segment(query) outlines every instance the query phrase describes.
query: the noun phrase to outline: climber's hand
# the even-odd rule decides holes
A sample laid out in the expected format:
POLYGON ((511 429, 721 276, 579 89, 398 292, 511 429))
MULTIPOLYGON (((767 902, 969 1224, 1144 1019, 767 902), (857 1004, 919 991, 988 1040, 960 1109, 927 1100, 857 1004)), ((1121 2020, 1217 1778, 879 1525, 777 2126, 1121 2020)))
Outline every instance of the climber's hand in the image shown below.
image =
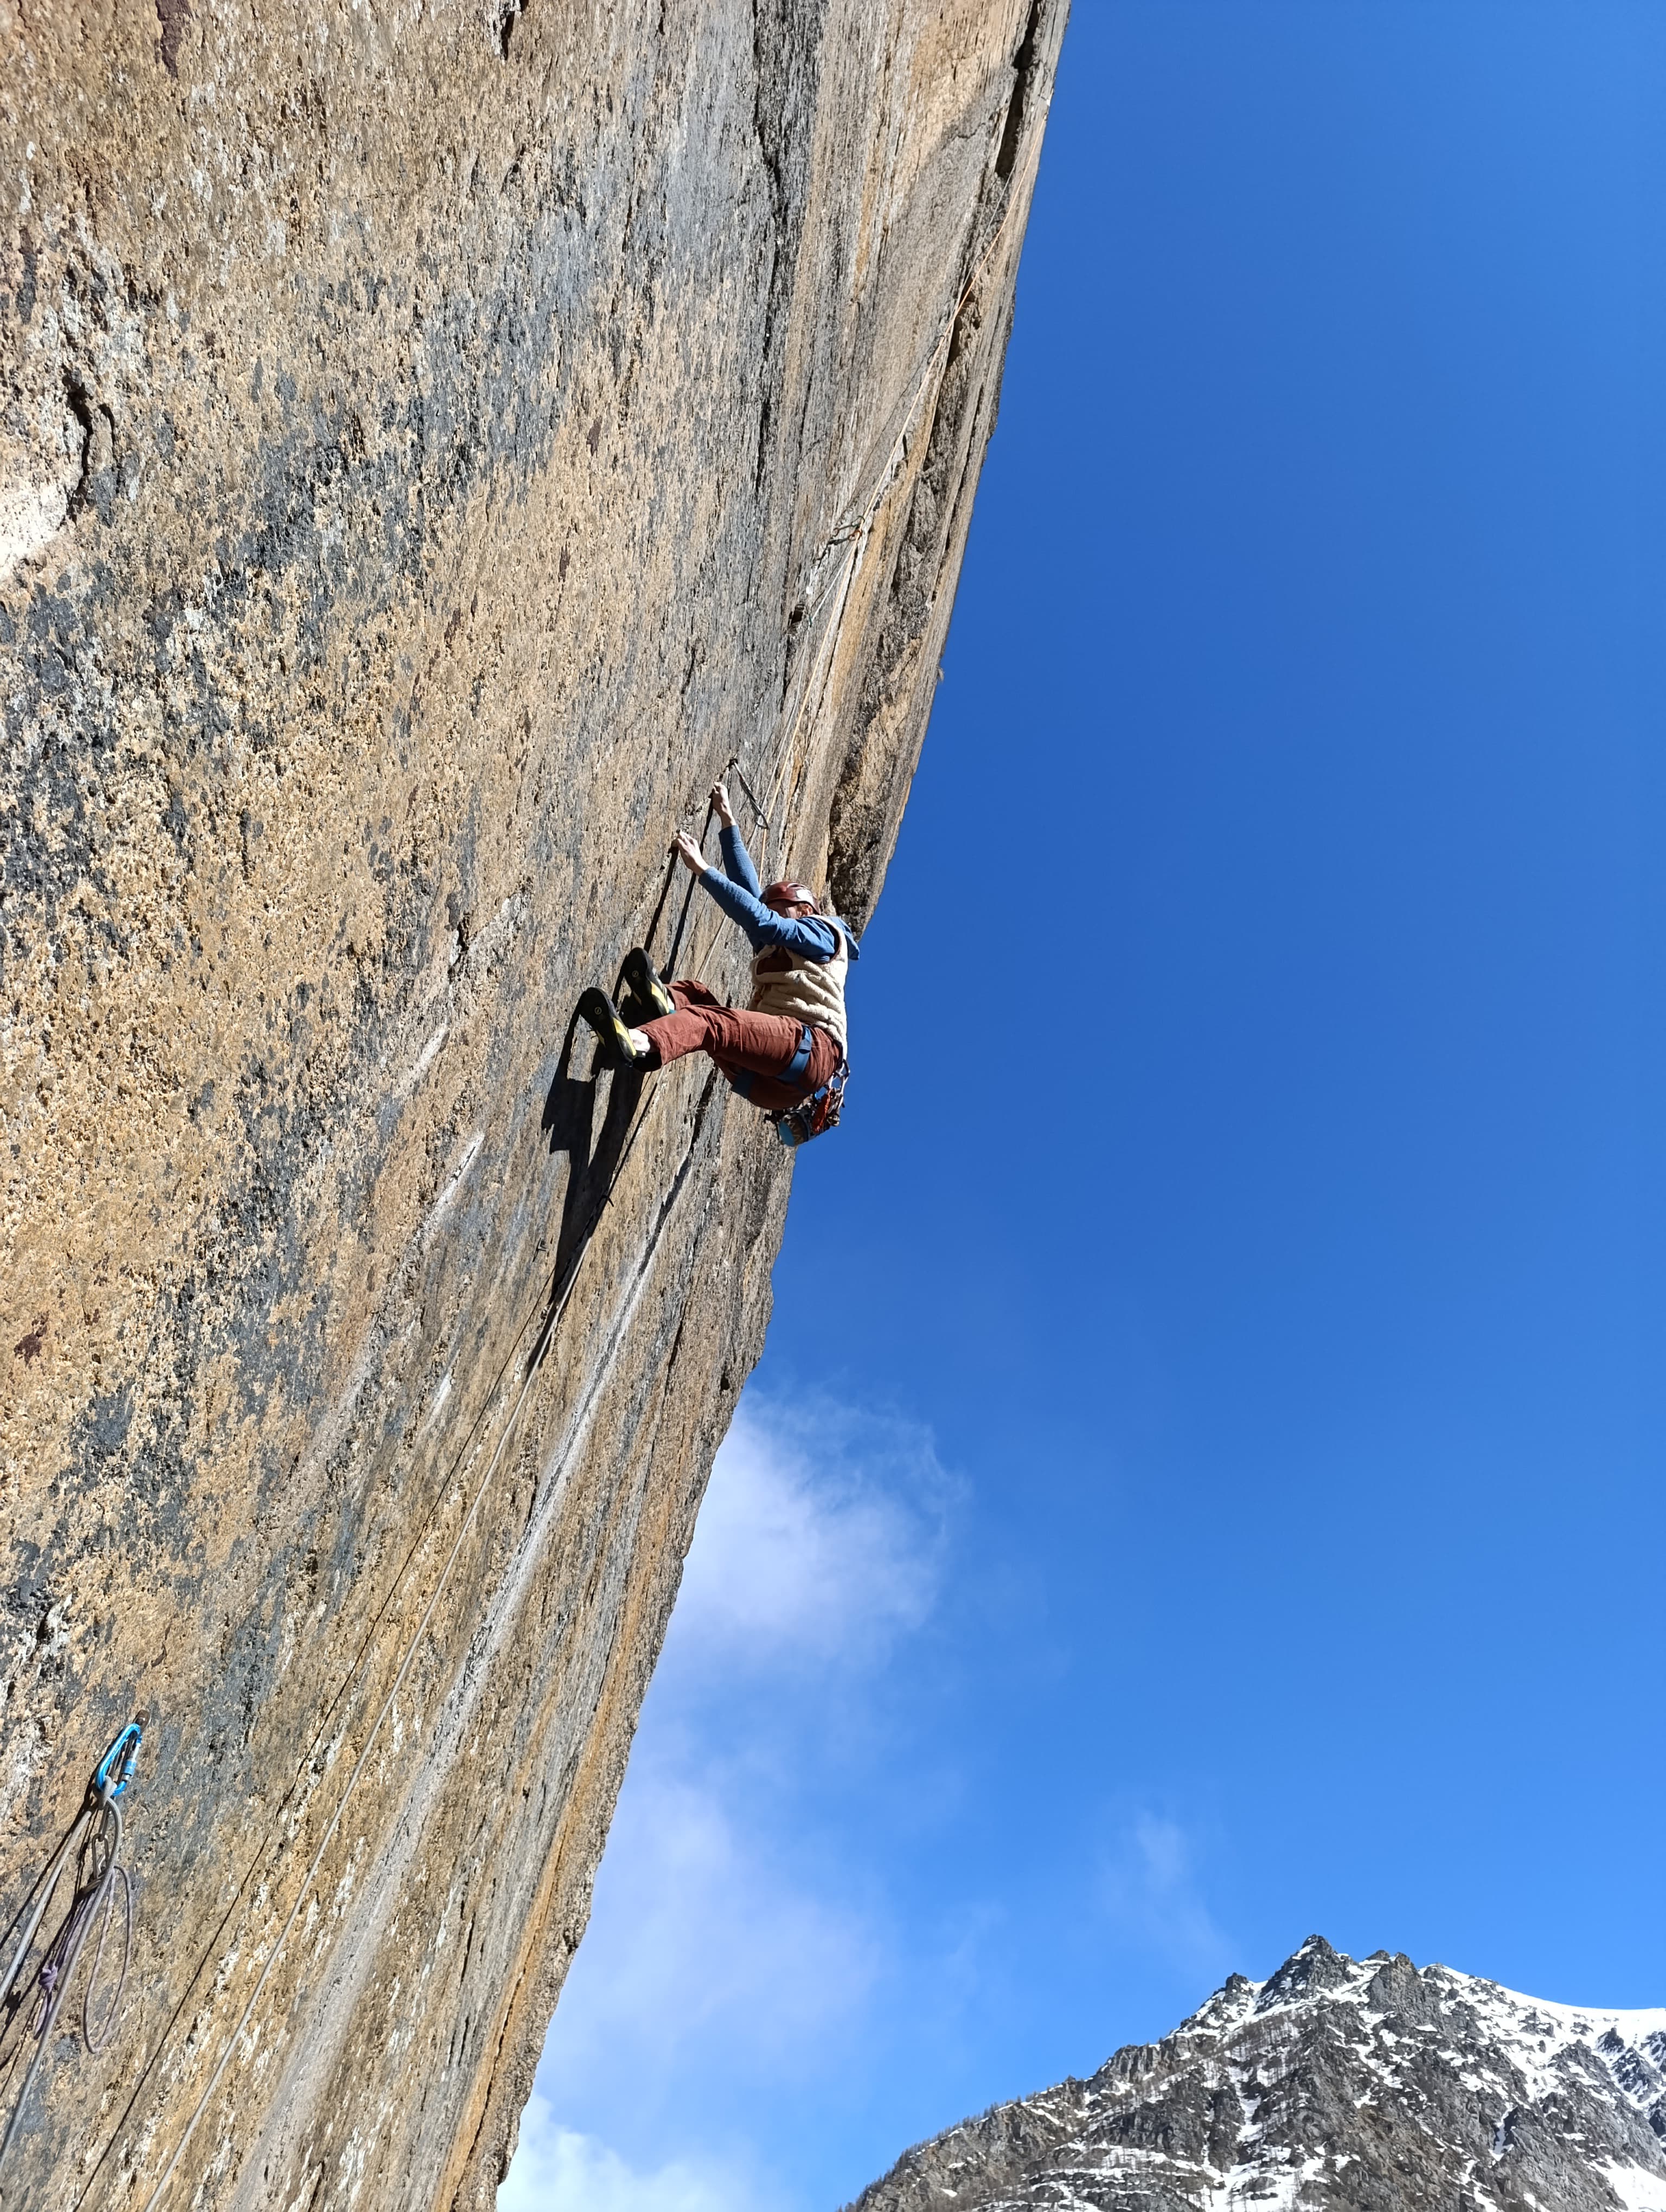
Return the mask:
POLYGON ((724 781, 721 779, 714 784, 709 797, 709 804, 721 827, 733 827, 734 818, 724 781))
POLYGON ((672 849, 691 872, 697 876, 705 872, 708 865, 699 843, 693 836, 685 831, 678 833, 672 849))

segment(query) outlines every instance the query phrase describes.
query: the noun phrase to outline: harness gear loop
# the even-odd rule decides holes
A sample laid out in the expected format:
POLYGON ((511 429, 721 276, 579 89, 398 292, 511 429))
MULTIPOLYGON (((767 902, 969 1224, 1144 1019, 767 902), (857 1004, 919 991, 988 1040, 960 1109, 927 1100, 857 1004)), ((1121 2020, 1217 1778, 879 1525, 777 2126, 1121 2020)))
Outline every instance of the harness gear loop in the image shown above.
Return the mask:
POLYGON ((827 1081, 795 1105, 771 1116, 781 1143, 791 1151, 838 1124, 842 1113, 844 1091, 849 1071, 848 1060, 842 1057, 827 1081))

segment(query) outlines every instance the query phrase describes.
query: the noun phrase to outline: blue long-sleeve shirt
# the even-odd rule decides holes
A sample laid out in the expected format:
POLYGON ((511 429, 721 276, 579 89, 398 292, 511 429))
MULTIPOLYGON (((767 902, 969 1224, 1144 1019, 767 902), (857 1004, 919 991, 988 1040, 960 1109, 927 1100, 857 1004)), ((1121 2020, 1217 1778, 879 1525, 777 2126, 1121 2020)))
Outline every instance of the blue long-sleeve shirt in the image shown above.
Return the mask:
POLYGON ((839 936, 842 933, 850 960, 859 957, 854 934, 840 918, 816 915, 794 920, 778 915, 762 902, 758 878, 737 825, 722 827, 719 835, 724 870, 707 867, 700 880, 721 909, 744 930, 755 951, 779 948, 821 963, 832 959, 837 951, 839 936))

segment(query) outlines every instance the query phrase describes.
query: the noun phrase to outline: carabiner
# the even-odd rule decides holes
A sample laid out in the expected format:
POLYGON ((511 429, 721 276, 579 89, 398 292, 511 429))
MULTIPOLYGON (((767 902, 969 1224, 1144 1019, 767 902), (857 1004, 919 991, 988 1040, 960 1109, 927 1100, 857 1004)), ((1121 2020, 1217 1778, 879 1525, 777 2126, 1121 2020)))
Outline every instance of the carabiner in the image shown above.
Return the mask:
POLYGON ((130 1723, 119 1733, 94 1771, 89 1785, 89 1795, 106 1804, 122 1795, 134 1772, 143 1734, 141 1724, 137 1719, 130 1723))

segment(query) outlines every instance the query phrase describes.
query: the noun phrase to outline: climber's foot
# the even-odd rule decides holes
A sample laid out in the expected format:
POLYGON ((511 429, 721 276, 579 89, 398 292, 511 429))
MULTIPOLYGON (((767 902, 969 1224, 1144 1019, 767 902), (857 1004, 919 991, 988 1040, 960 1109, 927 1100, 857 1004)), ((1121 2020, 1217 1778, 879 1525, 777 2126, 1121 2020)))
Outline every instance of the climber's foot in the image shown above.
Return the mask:
POLYGON ((606 993, 593 986, 582 994, 576 1010, 578 1017, 590 1027, 616 1064, 635 1066, 643 1064, 652 1051, 648 1040, 626 1024, 606 993))
POLYGON ((675 1013, 676 1004, 642 947, 633 948, 626 956, 622 970, 626 995, 621 1009, 629 1018, 643 1021, 675 1013))

